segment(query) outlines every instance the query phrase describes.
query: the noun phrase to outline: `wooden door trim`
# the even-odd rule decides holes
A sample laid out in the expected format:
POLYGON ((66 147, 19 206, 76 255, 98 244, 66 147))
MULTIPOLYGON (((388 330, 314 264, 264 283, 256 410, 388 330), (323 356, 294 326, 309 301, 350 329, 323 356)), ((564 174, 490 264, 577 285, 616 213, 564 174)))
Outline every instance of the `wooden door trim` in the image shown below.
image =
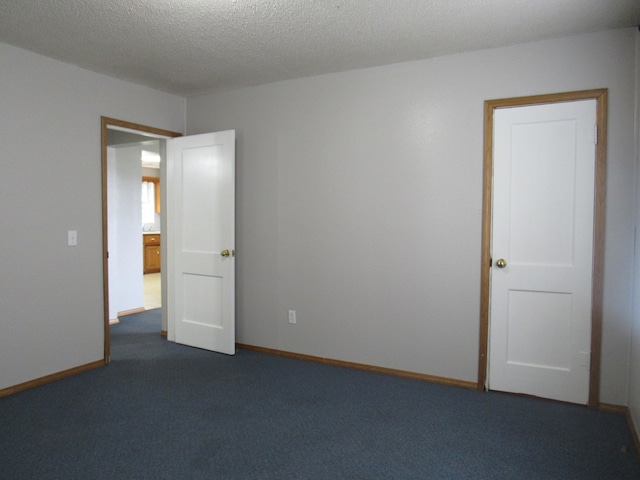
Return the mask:
POLYGON ((478 376, 477 390, 485 390, 488 370, 489 325, 492 211, 493 145, 493 121, 494 111, 499 108, 536 105, 592 99, 596 99, 597 133, 594 197, 594 221, 591 326, 591 355, 588 406, 592 408, 598 408, 599 404, 602 322, 602 311, 604 256, 606 171, 608 89, 596 89, 552 94, 490 100, 484 102, 484 146, 482 228, 480 322, 478 376))
POLYGON ((108 127, 116 127, 149 134, 160 137, 173 138, 182 136, 182 133, 175 132, 116 119, 103 116, 101 118, 101 165, 102 187, 102 228, 103 236, 102 240, 103 250, 103 293, 104 337, 104 364, 110 363, 110 345, 109 292, 108 257, 108 220, 107 163, 108 127))

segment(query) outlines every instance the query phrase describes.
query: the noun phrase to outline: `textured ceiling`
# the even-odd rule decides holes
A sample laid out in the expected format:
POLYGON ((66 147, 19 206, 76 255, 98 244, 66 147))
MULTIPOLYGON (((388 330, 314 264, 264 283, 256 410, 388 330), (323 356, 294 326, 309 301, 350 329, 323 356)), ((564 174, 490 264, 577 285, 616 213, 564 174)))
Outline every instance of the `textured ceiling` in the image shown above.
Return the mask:
POLYGON ((161 0, 0 0, 0 41, 108 75, 186 96, 263 84, 281 80, 420 59, 454 53, 640 24, 640 0, 161 0))

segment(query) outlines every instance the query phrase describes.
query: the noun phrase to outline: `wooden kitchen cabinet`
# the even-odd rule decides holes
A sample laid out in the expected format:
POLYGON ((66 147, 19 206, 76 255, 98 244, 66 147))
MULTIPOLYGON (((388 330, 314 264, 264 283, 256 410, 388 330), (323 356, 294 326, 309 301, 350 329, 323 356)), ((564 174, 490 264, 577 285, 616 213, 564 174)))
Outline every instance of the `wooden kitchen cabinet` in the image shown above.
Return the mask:
POLYGON ((161 262, 160 258, 161 238, 160 234, 143 234, 143 243, 144 265, 143 272, 144 274, 151 273, 156 273, 161 271, 161 262))

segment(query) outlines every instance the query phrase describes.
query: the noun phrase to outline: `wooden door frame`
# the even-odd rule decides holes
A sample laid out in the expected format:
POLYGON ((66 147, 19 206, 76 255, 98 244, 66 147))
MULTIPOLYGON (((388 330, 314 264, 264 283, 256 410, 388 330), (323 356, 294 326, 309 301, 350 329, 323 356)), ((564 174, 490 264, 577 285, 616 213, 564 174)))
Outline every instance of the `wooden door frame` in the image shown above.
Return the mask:
POLYGON ((599 404, 602 322, 603 275, 604 267, 605 203, 606 177, 607 123, 608 89, 595 89, 553 94, 490 100, 484 102, 484 159, 482 225, 480 327, 480 336, 477 390, 485 390, 488 371, 489 325, 491 262, 493 171, 493 120, 495 109, 502 108, 529 106, 592 99, 596 100, 596 114, 597 134, 594 197, 593 265, 592 278, 591 329, 591 352, 588 407, 598 408, 599 404))
POLYGON ((174 138, 184 135, 182 133, 174 132, 107 117, 101 116, 101 164, 102 186, 102 228, 103 236, 102 240, 103 250, 103 303, 104 325, 104 363, 108 364, 110 360, 109 285, 108 250, 108 203, 107 161, 108 131, 109 127, 115 127, 121 129, 129 130, 141 133, 147 133, 157 137, 174 138))

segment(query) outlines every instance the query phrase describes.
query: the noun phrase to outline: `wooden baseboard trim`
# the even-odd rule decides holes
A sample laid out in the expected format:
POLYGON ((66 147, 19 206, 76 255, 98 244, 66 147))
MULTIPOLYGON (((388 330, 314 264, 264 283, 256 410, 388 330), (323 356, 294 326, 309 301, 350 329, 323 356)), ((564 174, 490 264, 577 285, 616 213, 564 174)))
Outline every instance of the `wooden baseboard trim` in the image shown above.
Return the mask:
POLYGON ((116 319, 110 319, 109 322, 110 325, 114 325, 120 323, 119 318, 114 318, 116 319))
POLYGON ((144 307, 139 307, 141 308, 130 309, 132 310, 127 310, 120 312, 116 313, 118 317, 125 316, 133 314, 140 313, 146 311, 144 307))
POLYGON ((342 367, 384 374, 441 384, 471 389, 477 389, 477 383, 455 379, 430 375, 407 371, 356 363, 309 355, 250 345, 242 344, 237 343, 237 348, 263 353, 291 358, 295 359, 327 364, 342 367))
POLYGON ((623 415, 627 415, 628 409, 626 406, 604 403, 603 403, 602 402, 598 404, 598 410, 606 412, 619 414, 623 415))
POLYGON ((161 330, 161 336, 166 337, 167 337, 168 333, 167 335, 167 330, 161 330))
POLYGON ((66 370, 35 379, 30 381, 9 387, 0 390, 0 398, 33 388, 74 375, 106 365, 104 360, 99 360, 94 362, 93 362, 66 370))

